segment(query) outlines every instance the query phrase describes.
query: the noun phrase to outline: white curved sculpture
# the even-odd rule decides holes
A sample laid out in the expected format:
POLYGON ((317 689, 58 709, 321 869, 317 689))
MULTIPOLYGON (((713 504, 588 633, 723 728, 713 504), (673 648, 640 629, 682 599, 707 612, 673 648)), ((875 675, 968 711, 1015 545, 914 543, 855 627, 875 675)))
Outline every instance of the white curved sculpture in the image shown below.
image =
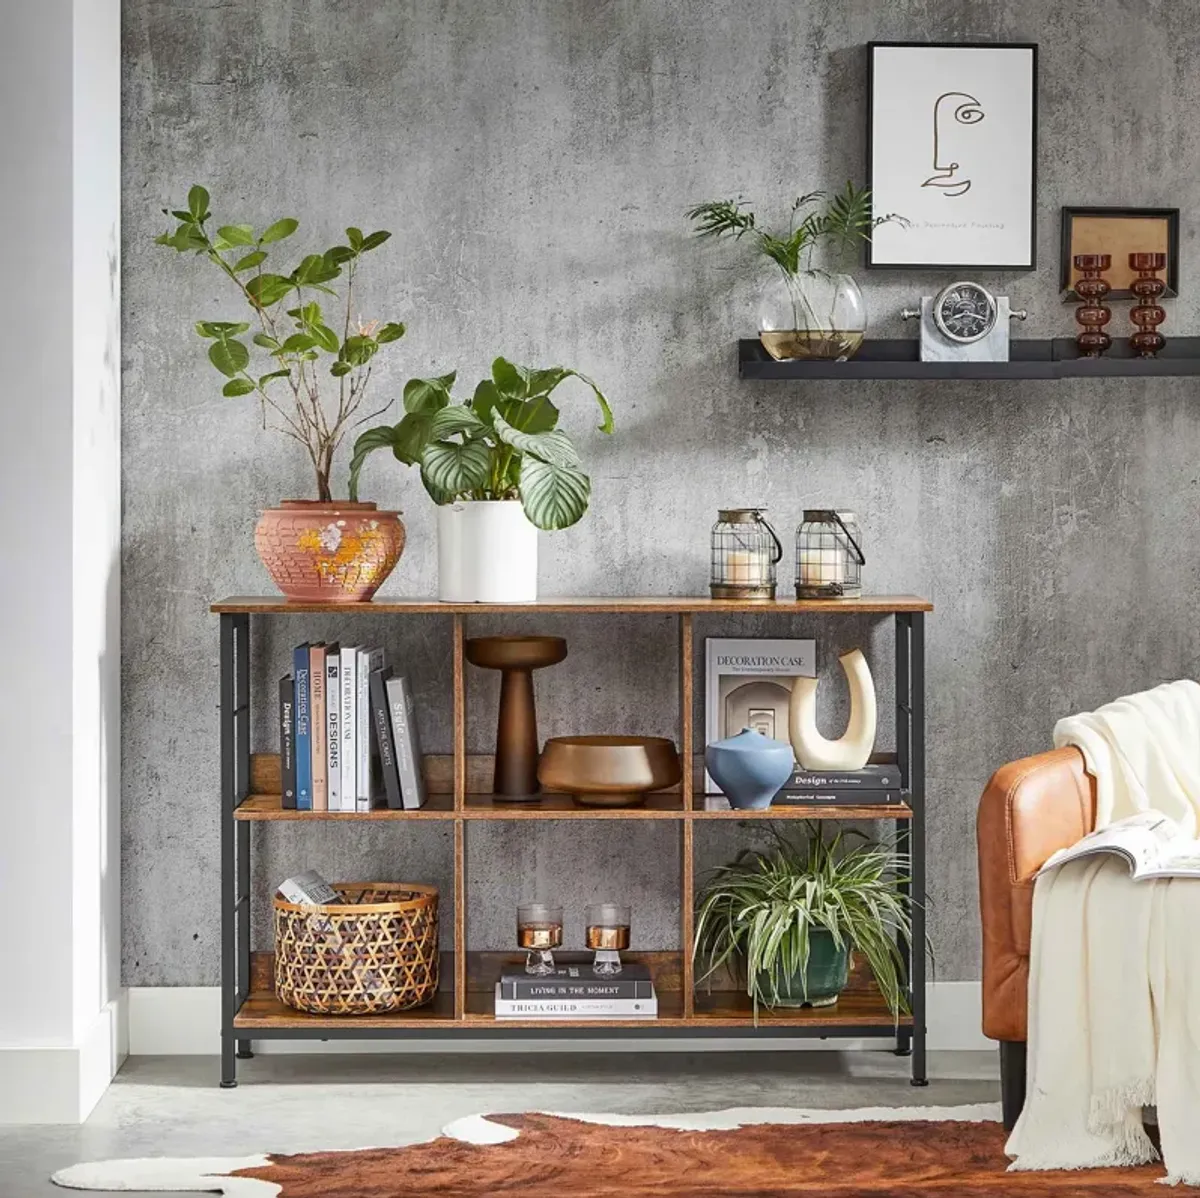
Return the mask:
POLYGON ((845 771, 860 769, 868 762, 876 737, 876 700, 873 682, 865 657, 860 650, 856 649, 841 656, 839 660, 846 675, 850 694, 850 714, 846 730, 841 738, 832 741, 820 735, 816 723, 816 702, 817 678, 795 677, 789 707, 789 737, 798 762, 804 769, 845 771))

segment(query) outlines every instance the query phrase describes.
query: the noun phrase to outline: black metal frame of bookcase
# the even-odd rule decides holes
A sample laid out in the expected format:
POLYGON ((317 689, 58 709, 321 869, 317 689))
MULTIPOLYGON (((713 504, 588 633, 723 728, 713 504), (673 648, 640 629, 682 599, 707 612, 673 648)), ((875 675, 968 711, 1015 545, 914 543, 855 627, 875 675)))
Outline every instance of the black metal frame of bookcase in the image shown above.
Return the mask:
MULTIPOLYGON (((923 611, 894 611, 895 657, 896 746, 903 795, 912 815, 895 821, 898 850, 911 856, 911 880, 901 886, 912 914, 912 941, 902 946, 907 968, 906 988, 913 1019, 912 1027, 887 1024, 845 1027, 817 1023, 706 1027, 700 1019, 687 1026, 658 1027, 653 1020, 639 1026, 580 1028, 512 1027, 478 1021, 391 1027, 363 1027, 348 1017, 345 1026, 237 1028, 234 1021, 251 988, 251 938, 250 821, 236 819, 236 811, 250 792, 250 613, 220 612, 221 877, 221 1088, 237 1086, 237 1059, 251 1059, 253 1039, 438 1039, 477 1034, 491 1038, 549 1037, 590 1039, 649 1032, 658 1036, 691 1038, 752 1036, 812 1038, 846 1035, 855 1038, 896 1038, 898 1055, 911 1055, 911 1084, 927 1086, 926 1042, 925 795, 925 634, 923 611)), ((370 605, 343 609, 370 611, 370 605)))

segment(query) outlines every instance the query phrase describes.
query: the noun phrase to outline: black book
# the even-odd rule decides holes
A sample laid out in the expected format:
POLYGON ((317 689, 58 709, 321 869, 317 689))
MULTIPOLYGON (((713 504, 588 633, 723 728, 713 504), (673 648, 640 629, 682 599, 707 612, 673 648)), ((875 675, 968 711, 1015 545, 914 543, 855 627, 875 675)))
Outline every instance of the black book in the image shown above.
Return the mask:
POLYGON ((772 806, 899 806, 903 800, 902 794, 895 790, 832 791, 792 790, 785 789, 774 796, 772 806))
POLYGON ((386 683, 393 673, 390 665, 370 672, 369 684, 372 738, 377 749, 387 803, 389 809, 403 809, 404 805, 397 766, 396 751, 390 719, 386 683))
POLYGON ((279 681, 279 703, 278 714, 280 737, 280 756, 282 807, 289 810, 296 809, 296 767, 294 737, 294 717, 295 695, 293 677, 289 674, 279 681))
POLYGON ((902 787, 899 765, 894 762, 868 763, 860 770, 846 771, 823 771, 807 770, 797 766, 784 789, 804 791, 840 791, 844 790, 881 791, 898 790, 902 787))
POLYGON ((521 967, 507 967, 502 974, 500 981, 500 997, 505 1000, 520 1001, 558 999, 580 1000, 647 999, 654 997, 654 988, 648 967, 640 963, 625 962, 618 975, 596 975, 589 956, 586 963, 563 962, 559 954, 555 974, 541 977, 526 974, 521 967))

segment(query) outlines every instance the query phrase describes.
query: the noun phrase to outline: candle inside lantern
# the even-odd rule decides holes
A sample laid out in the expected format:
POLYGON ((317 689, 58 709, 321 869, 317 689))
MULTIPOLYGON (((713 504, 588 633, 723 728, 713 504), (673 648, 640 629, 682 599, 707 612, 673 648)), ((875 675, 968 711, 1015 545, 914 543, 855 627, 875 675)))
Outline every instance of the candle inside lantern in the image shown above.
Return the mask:
POLYGON ((732 550, 727 553, 724 562, 724 581, 729 584, 759 586, 767 584, 770 580, 770 557, 765 551, 751 550, 732 550))
POLYGON ((799 581, 806 586, 820 586, 841 585, 845 582, 846 556, 840 546, 829 549, 802 549, 799 556, 799 581))
POLYGON ((620 951, 628 949, 630 944, 631 916, 629 907, 611 903, 589 905, 586 910, 586 946, 595 952, 593 967, 596 974, 613 975, 621 973, 620 951))
POLYGON ((536 976, 544 976, 554 973, 555 965, 551 949, 561 946, 563 939, 563 908, 542 903, 531 903, 519 905, 517 923, 517 939, 519 947, 527 951, 526 972, 536 976))

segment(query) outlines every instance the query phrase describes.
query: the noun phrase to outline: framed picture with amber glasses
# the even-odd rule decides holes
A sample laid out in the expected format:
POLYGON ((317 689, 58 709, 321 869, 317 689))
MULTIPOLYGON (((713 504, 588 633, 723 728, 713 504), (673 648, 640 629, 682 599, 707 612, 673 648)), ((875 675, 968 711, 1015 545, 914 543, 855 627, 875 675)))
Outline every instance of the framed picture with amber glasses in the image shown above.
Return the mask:
POLYGON ((1165 297, 1175 297, 1179 291, 1179 210, 1174 208, 1064 207, 1062 213, 1060 284, 1064 301, 1077 302, 1079 298, 1073 289, 1081 273, 1073 265, 1074 256, 1082 254, 1108 254, 1112 264, 1103 274, 1111 287, 1107 299, 1127 299, 1133 296, 1129 285, 1137 273, 1129 267, 1129 255, 1140 251, 1166 254, 1165 297))
POLYGON ((875 218, 891 214, 904 218, 878 226, 866 248, 868 267, 963 270, 1033 270, 1036 265, 1036 184, 1038 51, 1033 43, 917 43, 875 42, 868 44, 868 179, 875 218))

